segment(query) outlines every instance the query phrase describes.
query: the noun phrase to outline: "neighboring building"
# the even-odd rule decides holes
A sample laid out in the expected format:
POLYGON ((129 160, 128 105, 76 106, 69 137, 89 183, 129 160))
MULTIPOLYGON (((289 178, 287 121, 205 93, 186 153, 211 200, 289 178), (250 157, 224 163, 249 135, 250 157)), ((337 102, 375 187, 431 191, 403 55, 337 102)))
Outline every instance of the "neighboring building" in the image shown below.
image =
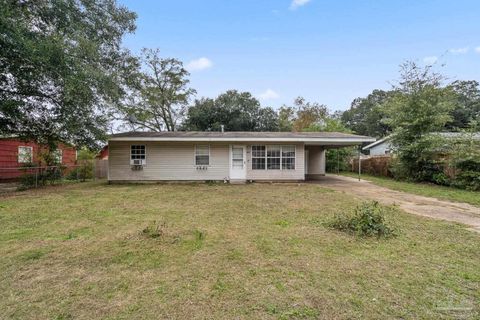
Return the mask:
POLYGON ((372 143, 362 148, 363 151, 366 151, 367 154, 371 156, 375 156, 388 155, 391 153, 391 145, 389 141, 390 136, 387 136, 372 143))
MULTIPOLYGON (((392 151, 392 146, 389 140, 390 140, 391 136, 387 136, 372 143, 362 148, 368 155, 372 156, 389 155, 392 151)), ((459 132, 438 132, 433 134, 435 134, 447 139, 453 139, 460 138, 465 135, 465 133, 459 132)), ((472 136, 477 140, 480 140, 480 133, 476 133, 472 136)))
POLYGON ((130 132, 111 135, 108 142, 109 154, 109 168, 108 179, 112 182, 157 181, 193 181, 220 180, 233 182, 256 181, 298 181, 317 178, 325 173, 325 149, 359 145, 366 142, 373 142, 374 138, 349 134, 330 132, 303 132, 299 133, 283 132, 130 132))
POLYGON ((108 160, 109 153, 108 144, 105 146, 104 146, 96 156, 96 159, 103 160, 108 160))
MULTIPOLYGON (((39 156, 40 152, 46 148, 34 142, 26 142, 14 137, 8 137, 6 138, 0 138, 0 180, 19 178, 24 172, 18 168, 33 164, 39 164, 40 161, 39 156)), ((76 157, 76 150, 74 147, 61 143, 60 143, 56 152, 57 161, 63 165, 68 166, 75 165, 76 157)))

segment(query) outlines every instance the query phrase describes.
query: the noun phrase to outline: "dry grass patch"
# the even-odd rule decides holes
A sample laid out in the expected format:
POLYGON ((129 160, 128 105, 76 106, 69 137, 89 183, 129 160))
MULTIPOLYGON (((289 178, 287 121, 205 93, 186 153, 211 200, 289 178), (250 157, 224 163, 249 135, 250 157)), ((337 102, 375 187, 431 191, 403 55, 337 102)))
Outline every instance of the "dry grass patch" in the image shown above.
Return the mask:
POLYGON ((1 318, 143 319, 173 318, 180 319, 253 319, 280 319, 427 318, 479 317, 480 285, 479 235, 465 230, 460 226, 410 215, 399 211, 389 213, 400 231, 397 237, 388 240, 360 239, 326 227, 336 212, 350 210, 358 204, 352 197, 313 185, 106 185, 97 182, 64 187, 31 191, 0 198, 0 302, 1 318))

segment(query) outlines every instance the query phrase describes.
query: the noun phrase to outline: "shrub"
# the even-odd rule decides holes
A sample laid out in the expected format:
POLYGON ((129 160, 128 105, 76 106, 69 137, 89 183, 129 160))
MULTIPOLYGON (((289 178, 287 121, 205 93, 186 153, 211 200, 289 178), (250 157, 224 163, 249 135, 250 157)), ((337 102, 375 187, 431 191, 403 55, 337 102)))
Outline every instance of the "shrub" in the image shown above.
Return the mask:
POLYGON ((90 161, 82 161, 81 166, 78 167, 71 171, 70 172, 67 177, 68 180, 76 180, 85 181, 89 179, 93 179, 94 174, 93 171, 93 163, 90 161))
POLYGON ((332 222, 329 224, 332 228, 364 237, 370 237, 375 236, 379 238, 384 237, 386 238, 394 235, 394 231, 392 227, 387 224, 385 220, 385 212, 391 210, 391 207, 386 207, 380 206, 378 202, 374 201, 370 202, 365 202, 357 206, 351 213, 345 214, 337 214, 332 222))
POLYGON ((442 172, 437 173, 433 174, 432 178, 432 182, 439 185, 443 185, 447 186, 451 184, 450 180, 446 174, 442 172))

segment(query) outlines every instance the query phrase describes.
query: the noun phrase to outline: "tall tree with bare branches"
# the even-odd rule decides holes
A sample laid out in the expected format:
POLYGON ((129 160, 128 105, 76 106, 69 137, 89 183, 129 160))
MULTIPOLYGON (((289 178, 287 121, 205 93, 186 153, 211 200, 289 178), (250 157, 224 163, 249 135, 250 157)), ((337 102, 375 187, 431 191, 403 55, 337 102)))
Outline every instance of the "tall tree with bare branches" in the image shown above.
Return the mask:
POLYGON ((132 92, 124 106, 120 108, 121 113, 128 126, 135 130, 166 131, 175 131, 185 114, 189 100, 197 91, 189 87, 189 73, 183 66, 182 62, 173 58, 161 58, 159 49, 145 49, 142 50, 141 60, 143 69, 138 78, 139 82, 138 89, 132 92))

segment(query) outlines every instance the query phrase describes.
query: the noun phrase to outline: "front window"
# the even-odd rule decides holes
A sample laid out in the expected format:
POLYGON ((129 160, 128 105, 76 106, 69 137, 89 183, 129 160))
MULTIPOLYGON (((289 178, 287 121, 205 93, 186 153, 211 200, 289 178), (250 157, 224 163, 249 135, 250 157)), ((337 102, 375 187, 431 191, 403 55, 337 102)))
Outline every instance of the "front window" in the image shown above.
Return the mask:
POLYGON ((132 164, 136 164, 137 162, 141 164, 143 164, 145 163, 146 155, 146 149, 145 145, 131 145, 131 150, 130 159, 132 164))
POLYGON ((290 170, 294 170, 295 168, 295 146, 282 146, 282 169, 290 170))
POLYGON ((63 150, 59 149, 55 149, 52 154, 53 159, 56 164, 62 164, 63 156, 63 150))
POLYGON ((279 146, 270 145, 268 146, 267 147, 267 169, 270 170, 276 170, 280 169, 281 157, 281 147, 279 146))
POLYGON ((251 147, 252 170, 295 170, 295 145, 287 145, 283 146, 275 145, 255 145, 251 147))
POLYGON ((24 163, 24 164, 33 162, 33 148, 28 146, 19 146, 18 149, 18 163, 24 163))
POLYGON ((255 170, 263 170, 265 169, 266 159, 265 160, 266 152, 266 147, 264 146, 252 146, 252 169, 255 170))
POLYGON ((195 149, 195 165, 199 166, 200 165, 209 165, 210 149, 208 145, 197 145, 195 149))

